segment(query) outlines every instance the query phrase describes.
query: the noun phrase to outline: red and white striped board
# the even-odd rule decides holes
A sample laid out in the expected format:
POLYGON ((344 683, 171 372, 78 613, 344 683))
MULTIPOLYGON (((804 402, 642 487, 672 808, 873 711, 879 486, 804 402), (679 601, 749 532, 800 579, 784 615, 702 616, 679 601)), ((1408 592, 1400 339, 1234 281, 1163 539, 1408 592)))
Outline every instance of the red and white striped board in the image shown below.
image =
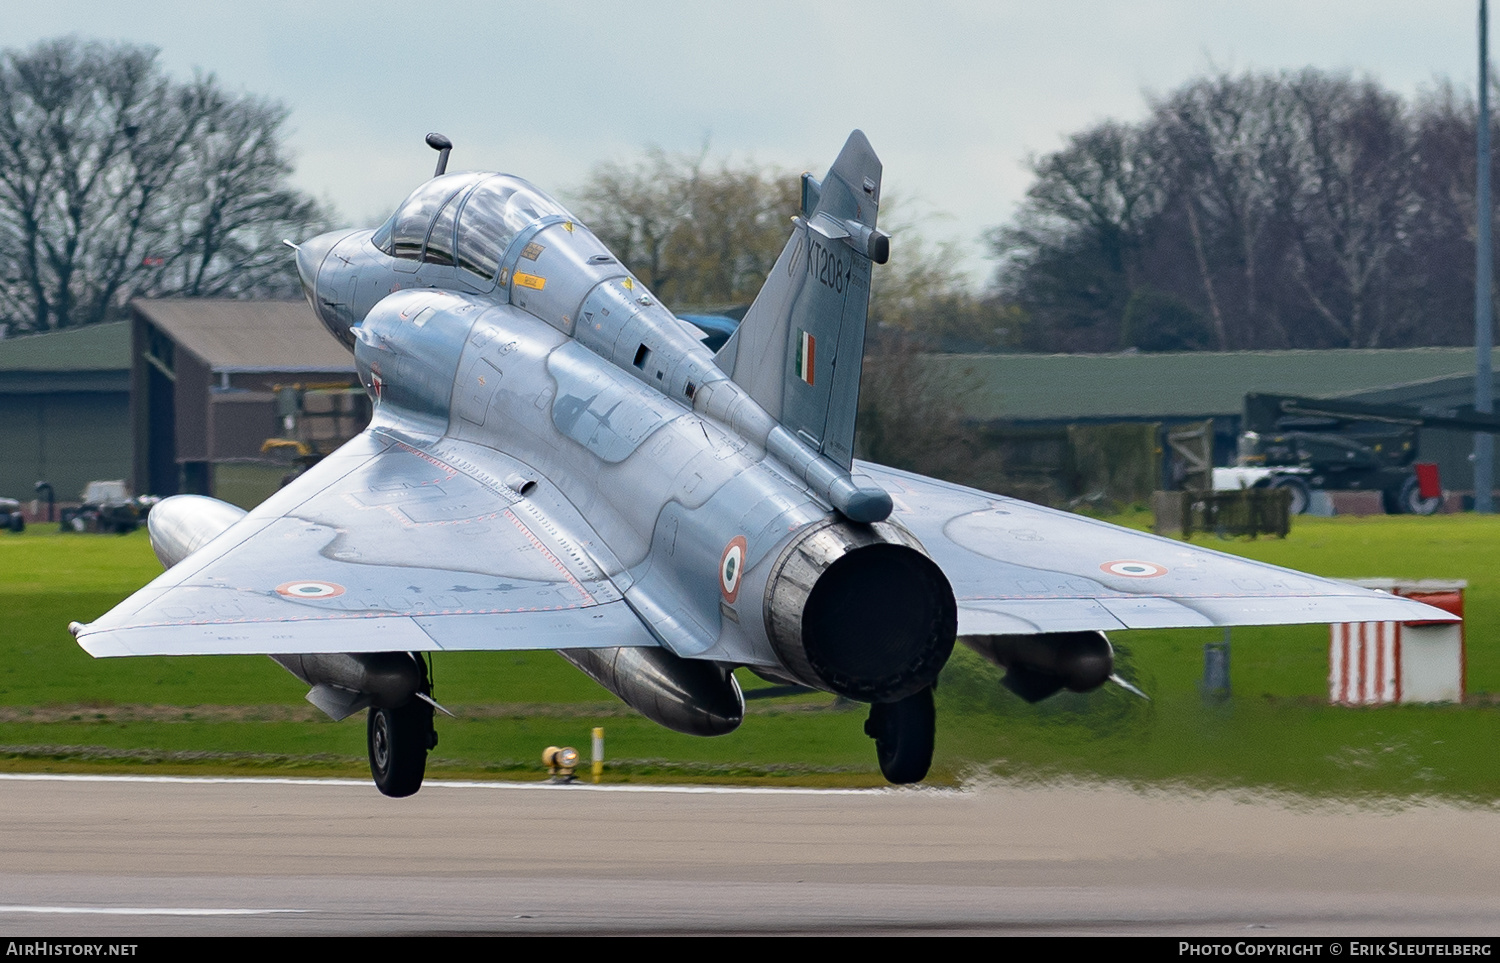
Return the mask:
POLYGON ((1399 702, 1401 693, 1400 655, 1401 624, 1392 622, 1331 624, 1330 665, 1330 703, 1349 705, 1367 705, 1399 702))
MULTIPOLYGON (((1329 698, 1331 704, 1356 706, 1411 702, 1462 701, 1466 685, 1466 650, 1462 622, 1368 622, 1330 625, 1329 698)), ((1428 580, 1408 582, 1386 580, 1358 580, 1360 585, 1418 599, 1462 618, 1465 582, 1428 580)))

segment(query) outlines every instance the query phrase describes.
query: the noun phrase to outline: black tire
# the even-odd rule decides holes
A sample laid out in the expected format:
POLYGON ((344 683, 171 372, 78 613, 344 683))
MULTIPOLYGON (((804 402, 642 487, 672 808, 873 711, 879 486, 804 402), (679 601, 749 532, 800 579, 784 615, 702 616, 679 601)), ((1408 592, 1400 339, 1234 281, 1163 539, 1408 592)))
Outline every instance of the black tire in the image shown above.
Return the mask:
POLYGON ((866 734, 875 739, 878 760, 883 776, 893 784, 909 784, 921 781, 929 771, 934 751, 936 722, 932 688, 925 688, 897 702, 873 704, 865 729, 866 734))
POLYGON ((1441 506, 1443 500, 1441 495, 1423 499, 1421 495, 1419 480, 1413 475, 1405 480, 1396 498, 1397 512, 1424 516, 1434 514, 1441 506))
POLYGON ((367 743, 372 776, 378 789, 385 795, 398 798, 413 795, 420 789, 424 776, 427 753, 433 742, 433 709, 427 702, 414 698, 407 704, 395 709, 371 707, 367 720, 367 743))
POLYGON ((1275 479, 1269 484, 1272 489, 1286 489, 1292 494, 1289 509, 1290 514, 1297 515, 1305 513, 1310 503, 1310 488, 1303 479, 1293 476, 1283 476, 1275 479))
POLYGON ((12 533, 20 533, 24 532, 26 524, 24 516, 18 512, 11 514, 8 527, 12 533))

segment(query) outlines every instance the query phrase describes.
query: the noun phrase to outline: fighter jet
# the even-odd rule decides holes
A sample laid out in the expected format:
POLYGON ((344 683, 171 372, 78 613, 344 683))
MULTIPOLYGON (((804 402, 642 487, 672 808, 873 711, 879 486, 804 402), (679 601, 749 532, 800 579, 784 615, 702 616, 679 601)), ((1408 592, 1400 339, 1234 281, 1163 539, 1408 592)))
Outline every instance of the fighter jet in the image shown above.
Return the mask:
POLYGON ((366 709, 369 758, 376 787, 391 797, 417 792, 435 739, 431 652, 551 648, 645 716, 675 731, 711 736, 740 726, 745 704, 734 670, 867 703, 879 767, 893 784, 924 779, 934 746, 933 686, 958 640, 1006 669, 1005 684, 1027 700, 1100 687, 1114 674, 1108 630, 1313 622, 1441 620, 1451 617, 1419 604, 853 459, 871 272, 890 257, 890 236, 877 227, 883 168, 863 133, 855 130, 822 180, 803 174, 801 204, 783 252, 741 324, 715 353, 701 330, 673 315, 575 215, 525 179, 498 173, 445 173, 451 142, 430 134, 438 169, 377 229, 328 233, 297 245, 296 262, 308 300, 330 333, 350 349, 375 409, 369 429, 250 512, 200 495, 167 498, 148 517, 152 547, 168 570, 94 623, 71 626, 80 645, 94 657, 265 653, 312 687, 306 698, 337 720, 366 709))

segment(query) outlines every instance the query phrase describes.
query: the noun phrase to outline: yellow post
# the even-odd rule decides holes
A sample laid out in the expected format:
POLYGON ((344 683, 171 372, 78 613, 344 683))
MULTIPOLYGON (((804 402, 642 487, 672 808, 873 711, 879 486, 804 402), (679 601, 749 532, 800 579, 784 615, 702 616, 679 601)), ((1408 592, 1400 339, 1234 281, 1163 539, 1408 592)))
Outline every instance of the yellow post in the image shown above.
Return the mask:
POLYGON ((595 784, 600 783, 602 777, 604 762, 604 727, 594 727, 592 731, 592 777, 595 784))

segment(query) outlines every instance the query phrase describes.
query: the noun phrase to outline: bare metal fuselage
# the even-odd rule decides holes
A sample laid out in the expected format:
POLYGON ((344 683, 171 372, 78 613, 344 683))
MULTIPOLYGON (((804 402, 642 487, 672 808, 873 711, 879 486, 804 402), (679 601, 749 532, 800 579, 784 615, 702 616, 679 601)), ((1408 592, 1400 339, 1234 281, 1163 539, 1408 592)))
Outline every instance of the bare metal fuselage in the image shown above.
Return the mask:
POLYGON ((720 370, 695 329, 673 317, 580 223, 558 215, 510 242, 528 257, 510 257, 490 290, 460 268, 401 261, 377 249, 368 230, 327 235, 302 245, 298 258, 310 300, 331 332, 354 350, 360 378, 377 404, 373 427, 473 477, 486 477, 521 510, 533 501, 552 538, 568 547, 566 563, 615 588, 662 645, 563 651, 563 655, 645 714, 675 729, 711 735, 737 726, 742 704, 728 668, 745 664, 768 676, 871 700, 896 699, 933 683, 953 643, 952 592, 911 535, 885 520, 890 498, 824 458, 786 430, 720 370), (868 625, 868 589, 881 585, 901 638, 869 659, 840 625, 868 625), (802 617, 819 578, 844 559, 846 572, 826 585, 816 606, 824 613, 816 639, 804 638, 802 617))

